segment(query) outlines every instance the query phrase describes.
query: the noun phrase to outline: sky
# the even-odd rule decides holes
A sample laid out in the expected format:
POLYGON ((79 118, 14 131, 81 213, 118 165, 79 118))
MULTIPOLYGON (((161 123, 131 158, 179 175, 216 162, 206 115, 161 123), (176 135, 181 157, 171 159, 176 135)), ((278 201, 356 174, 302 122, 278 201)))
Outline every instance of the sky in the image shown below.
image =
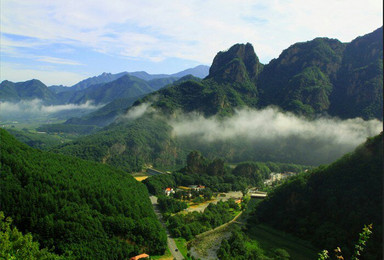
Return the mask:
POLYGON ((126 71, 146 71, 151 74, 160 73, 170 74, 202 64, 210 65, 217 52, 227 50, 234 44, 251 42, 261 62, 267 64, 270 60, 279 56, 282 51, 294 43, 311 40, 317 37, 336 38, 343 42, 349 42, 355 38, 371 32, 382 26, 383 12, 383 4, 382 0, 254 0, 190 0, 186 1, 174 0, 102 0, 0 0, 1 19, 0 30, 0 81, 7 80, 18 82, 35 78, 40 80, 47 85, 63 85, 70 86, 86 78, 106 72, 115 73, 126 71))

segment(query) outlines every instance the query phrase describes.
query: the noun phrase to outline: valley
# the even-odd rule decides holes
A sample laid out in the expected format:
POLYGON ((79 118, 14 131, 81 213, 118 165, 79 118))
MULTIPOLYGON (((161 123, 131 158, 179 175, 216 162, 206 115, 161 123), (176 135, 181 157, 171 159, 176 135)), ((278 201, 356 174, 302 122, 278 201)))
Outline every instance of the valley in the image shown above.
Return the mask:
POLYGON ((318 255, 326 249, 331 257, 350 259, 360 254, 367 260, 382 259, 383 243, 382 237, 383 93, 383 26, 369 33, 346 42, 324 37, 292 44, 268 63, 262 64, 251 43, 235 44, 215 55, 211 66, 201 65, 172 74, 151 74, 144 71, 107 73, 85 79, 71 86, 54 85, 48 86, 36 79, 19 82, 3 81, 0 85, 0 206, 0 219, 1 259, 129 259, 144 254, 153 259, 299 259, 324 259, 318 255), (360 232, 366 232, 363 243, 360 232), (17 240, 35 242, 20 244, 17 240))

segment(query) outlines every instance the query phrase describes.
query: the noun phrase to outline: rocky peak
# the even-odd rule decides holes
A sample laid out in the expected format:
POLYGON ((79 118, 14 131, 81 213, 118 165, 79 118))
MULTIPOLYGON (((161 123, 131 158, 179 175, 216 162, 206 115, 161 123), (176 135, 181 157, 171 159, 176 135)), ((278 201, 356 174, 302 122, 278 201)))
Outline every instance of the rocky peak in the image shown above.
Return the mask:
POLYGON ((253 46, 249 43, 245 44, 237 44, 233 46, 227 51, 219 52, 214 59, 211 67, 208 78, 213 78, 219 82, 233 82, 242 83, 248 80, 255 82, 260 72, 262 67, 257 56, 254 51, 253 46))

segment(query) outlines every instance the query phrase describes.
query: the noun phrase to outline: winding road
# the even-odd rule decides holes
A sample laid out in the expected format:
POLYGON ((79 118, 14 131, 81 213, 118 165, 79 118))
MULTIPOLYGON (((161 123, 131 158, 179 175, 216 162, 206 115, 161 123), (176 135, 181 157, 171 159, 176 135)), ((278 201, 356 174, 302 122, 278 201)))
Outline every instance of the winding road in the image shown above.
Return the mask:
POLYGON ((167 243, 173 257, 177 260, 183 260, 184 258, 178 249, 174 240, 170 235, 163 220, 162 215, 158 207, 157 197, 155 196, 150 196, 150 199, 153 206, 155 212, 159 220, 162 224, 166 231, 167 235, 167 243))

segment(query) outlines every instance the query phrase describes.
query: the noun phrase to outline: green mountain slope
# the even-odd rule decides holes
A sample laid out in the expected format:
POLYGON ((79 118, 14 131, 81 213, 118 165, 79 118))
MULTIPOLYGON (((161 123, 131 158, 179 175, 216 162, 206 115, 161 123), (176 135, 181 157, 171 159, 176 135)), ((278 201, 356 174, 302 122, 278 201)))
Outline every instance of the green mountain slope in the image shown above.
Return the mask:
POLYGON ((115 123, 94 134, 80 138, 73 142, 64 144, 51 151, 75 156, 85 159, 106 163, 127 171, 140 171, 145 164, 152 164, 157 167, 171 167, 177 165, 182 165, 185 156, 179 148, 176 141, 172 138, 170 126, 160 118, 150 115, 134 120, 121 120, 121 122, 115 123))
POLYGON ((337 40, 322 38, 318 38, 311 41, 302 43, 297 43, 282 52, 278 59, 274 59, 266 66, 261 75, 259 83, 261 96, 260 101, 260 106, 277 105, 287 110, 302 114, 309 115, 327 110, 330 104, 328 98, 332 90, 332 83, 340 66, 345 45, 337 40))
POLYGON ((147 82, 138 78, 128 75, 124 75, 116 80, 108 83, 91 86, 81 91, 76 92, 67 102, 70 103, 84 103, 89 100, 93 101, 97 104, 105 104, 119 98, 130 98, 140 96, 147 93, 153 92, 154 90, 147 82))
POLYGON ((368 140, 365 144, 360 146, 352 153, 348 154, 329 166, 321 167, 306 175, 302 175, 287 182, 269 194, 267 199, 262 202, 255 212, 256 216, 254 220, 258 220, 311 241, 316 246, 330 251, 338 246, 342 249, 344 256, 349 258, 353 250, 353 246, 358 240, 358 236, 363 226, 373 223, 373 237, 368 243, 367 253, 363 259, 382 259, 382 217, 383 203, 382 199, 383 183, 383 133, 368 140))
POLYGON ((45 85, 39 80, 34 79, 28 81, 15 83, 8 81, 3 81, 0 85, 0 101, 6 101, 17 102, 24 99, 28 100, 39 99, 49 104, 56 103, 56 97, 54 93, 45 85))
POLYGON ((163 111, 164 113, 171 114, 179 110, 186 112, 196 111, 208 116, 219 114, 224 115, 233 114, 235 108, 244 106, 255 107, 257 103, 258 97, 257 89, 255 83, 262 68, 251 44, 237 44, 229 49, 227 52, 219 52, 214 60, 208 77, 201 81, 189 80, 158 91, 147 96, 133 105, 136 106, 146 102, 151 102, 152 106, 163 111))
POLYGON ((33 237, 37 239, 42 247, 54 248, 55 252, 61 254, 72 254, 75 259, 125 259, 141 252, 152 254, 163 253, 166 247, 166 235, 154 213, 145 186, 124 173, 108 166, 82 160, 72 157, 48 153, 33 149, 17 141, 5 131, 0 129, 1 147, 0 199, 1 209, 7 216, 11 216, 20 231, 33 233, 33 237))

